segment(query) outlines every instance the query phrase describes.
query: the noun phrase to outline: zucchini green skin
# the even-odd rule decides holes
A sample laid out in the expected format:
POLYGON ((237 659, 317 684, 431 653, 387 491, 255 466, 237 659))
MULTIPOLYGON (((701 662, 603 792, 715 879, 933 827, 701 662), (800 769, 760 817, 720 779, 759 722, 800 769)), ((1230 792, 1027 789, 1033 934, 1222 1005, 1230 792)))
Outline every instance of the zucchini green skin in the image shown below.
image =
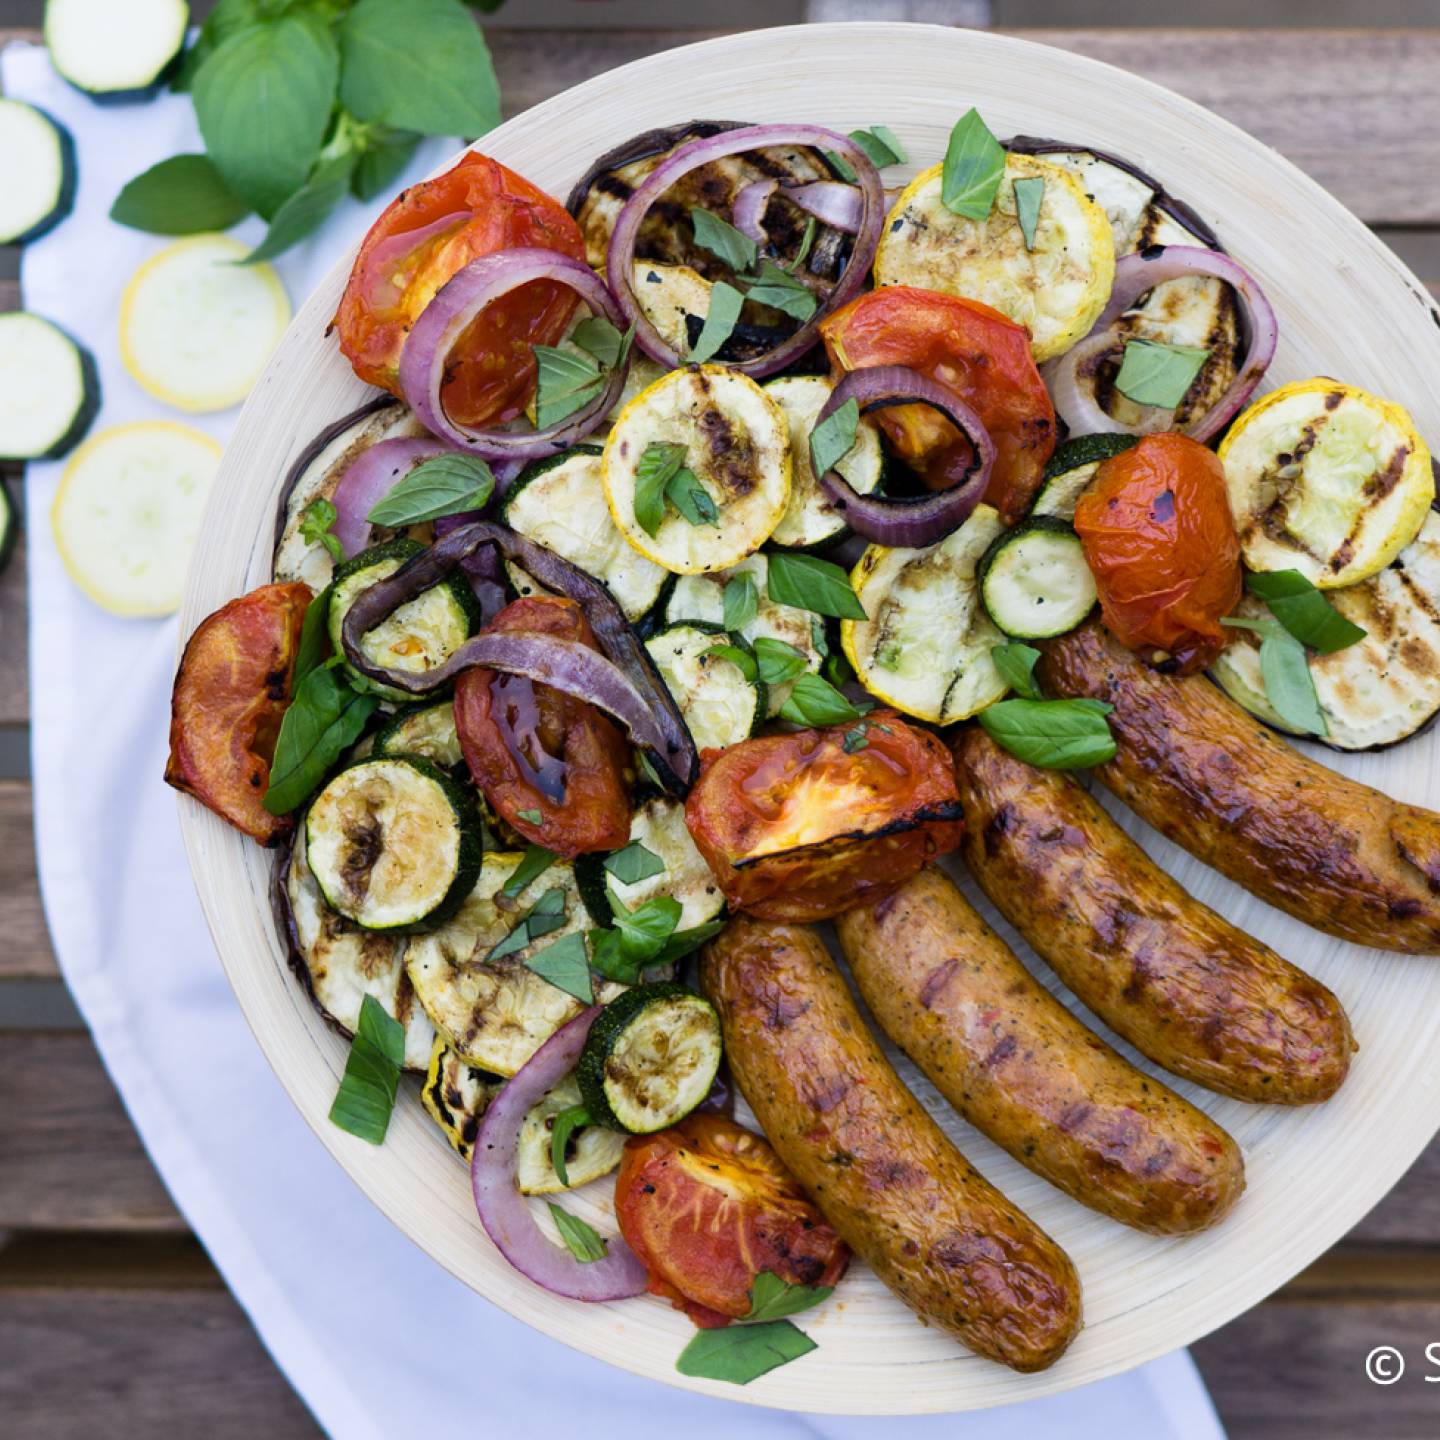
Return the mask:
MULTIPOLYGON (((81 382, 81 391, 66 428, 40 453, 9 453, 0 448, 0 462, 26 463, 31 460, 58 459, 69 453, 84 439, 100 410, 102 395, 98 367, 93 353, 67 330, 42 316, 36 317, 56 331, 72 346, 78 357, 81 382)), ((24 315, 31 312, 9 312, 24 315)))
POLYGON ((576 454, 584 454, 599 457, 602 453, 602 447, 582 442, 559 453, 534 461, 523 470, 506 493, 501 505, 500 516, 502 523, 508 524, 510 511, 516 499, 534 480, 565 463, 576 454))
POLYGON ((996 572, 996 565, 1006 553, 1032 536, 1043 535, 1055 537, 1074 547, 1075 558, 1080 567, 1086 567, 1080 539, 1070 524, 1056 517, 1032 516, 1013 528, 1000 534, 985 553, 977 568, 977 577, 982 605, 994 624, 1007 635, 1020 639, 1048 639, 1067 633, 1082 624, 1094 607, 1093 579, 1090 583, 1091 598, 1082 611, 1077 606, 1067 613, 1057 604, 1059 618, 1055 624, 1041 627, 1019 623, 1007 610, 1000 589, 1004 578, 996 572))
POLYGON ((1103 433, 1076 437, 1057 447, 1045 469, 1041 485, 1031 504, 1031 513, 1035 515, 1052 514, 1067 520, 1073 515, 1074 497, 1061 498, 1072 482, 1066 481, 1073 471, 1097 465, 1133 447, 1140 437, 1132 435, 1103 433))
POLYGON ((608 901, 607 873, 603 867, 608 854, 594 853, 583 853, 576 856, 571 864, 578 891, 585 909, 596 926, 611 927, 614 918, 608 901))
POLYGON ((0 238, 0 243, 19 246, 38 240, 70 215, 73 209, 77 186, 76 148, 72 132, 46 110, 28 102, 16 101, 25 105, 50 125, 56 135, 61 167, 60 180, 55 201, 51 209, 24 232, 10 237, 0 238))

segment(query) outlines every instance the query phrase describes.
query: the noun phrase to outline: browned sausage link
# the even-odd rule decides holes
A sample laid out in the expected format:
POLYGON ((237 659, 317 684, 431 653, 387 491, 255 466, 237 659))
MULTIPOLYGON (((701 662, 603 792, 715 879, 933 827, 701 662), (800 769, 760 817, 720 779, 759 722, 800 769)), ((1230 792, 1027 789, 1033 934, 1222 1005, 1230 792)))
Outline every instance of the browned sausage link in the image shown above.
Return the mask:
POLYGON ((1347 1074, 1354 1045, 1345 1011, 1329 989, 1195 900, 1166 875, 1075 780, 1062 772, 1040 770, 1006 753, 978 727, 968 727, 954 741, 957 779, 967 819, 963 856, 990 900, 1087 1007, 1146 1056, 1173 1073, 1243 1101, 1298 1104, 1320 1101, 1333 1094, 1347 1074))
POLYGON ((701 956, 701 980, 722 1018, 726 1048, 734 1078, 774 1148, 845 1240, 904 1302, 977 1352, 1023 1371, 1041 1370, 1059 1358, 1081 1326, 1079 1280, 1066 1253, 972 1168, 907 1090, 870 1034, 824 945, 808 927, 735 919, 701 956))
POLYGON ((908 1054, 963 1117, 1028 1167, 1088 1206, 1136 1228, 1162 1234, 1191 1233, 1208 1227, 1228 1211, 1245 1187, 1241 1150, 1221 1127, 1162 1083, 1144 1075, 1088 1029, 1030 974, 945 875, 932 868, 921 872, 893 895, 840 916, 836 926, 860 992, 885 1033, 908 1054))
POLYGON ((1038 670, 1043 685, 1056 696, 1093 696, 1116 707, 1109 719, 1119 748, 1116 757, 1096 771, 1103 782, 1157 830, 1262 899, 1321 930, 1356 943, 1412 953, 1440 954, 1440 815, 1399 802, 1315 763, 1230 701, 1217 687, 1201 677, 1179 679, 1153 672, 1094 621, 1046 645, 1038 670))

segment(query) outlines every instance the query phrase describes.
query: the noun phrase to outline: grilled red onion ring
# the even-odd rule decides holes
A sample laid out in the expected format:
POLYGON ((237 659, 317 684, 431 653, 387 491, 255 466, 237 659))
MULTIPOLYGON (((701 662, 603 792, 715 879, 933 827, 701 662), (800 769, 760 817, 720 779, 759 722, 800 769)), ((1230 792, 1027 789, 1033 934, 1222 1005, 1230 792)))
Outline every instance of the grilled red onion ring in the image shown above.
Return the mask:
POLYGON ((845 374, 817 415, 816 427, 852 398, 858 403, 861 415, 880 407, 917 403, 931 406, 951 421, 969 441, 973 453, 971 467, 959 483, 945 490, 917 497, 889 497, 858 494, 835 468, 817 478, 854 532, 876 543, 890 547, 921 548, 936 543, 959 527, 970 515, 985 493, 996 454, 994 444, 978 414, 952 389, 907 367, 895 365, 860 368, 845 374))
POLYGON ((553 1034, 504 1086, 485 1112, 475 1139, 471 1169, 472 1191, 480 1221, 488 1236, 512 1266, 551 1293, 571 1299, 593 1302, 619 1300, 644 1293, 648 1282, 646 1269, 621 1236, 606 1239, 607 1254, 599 1260, 583 1263, 544 1236, 519 1188, 517 1169, 518 1146, 523 1123, 534 1106, 576 1066, 591 1026, 604 1007, 596 1005, 588 1008, 553 1034))
POLYGON ((439 290, 415 322, 405 342, 398 371, 401 390, 419 420, 437 437, 489 460, 536 459, 557 453, 590 433, 620 397, 629 361, 610 370, 605 386, 592 402, 556 424, 540 429, 480 429, 458 424, 446 414, 441 396, 448 356, 467 328, 489 304, 521 286, 539 280, 555 280, 574 290, 589 308, 623 330, 627 323, 603 281, 582 262, 544 248, 518 247, 478 258, 458 271, 439 290))
POLYGON ((337 517, 330 531, 339 541, 346 557, 350 559, 371 544, 372 525, 368 518, 371 509, 398 481, 421 461, 455 451, 453 446, 441 440, 414 437, 383 440, 364 450, 347 468, 338 483, 332 497, 337 517))
POLYGON ((547 549, 494 522, 479 521, 451 531, 388 576, 361 592, 345 616, 341 639, 345 656, 363 675, 411 694, 425 694, 443 685, 463 669, 476 665, 528 677, 576 696, 611 714, 629 733, 634 743, 646 750, 664 787, 683 797, 698 775, 699 760, 692 736, 641 641, 604 584, 547 549), (483 547, 493 545, 544 587, 581 604, 603 653, 557 637, 523 632, 484 632, 472 637, 439 666, 420 672, 393 670, 375 664, 361 650, 362 637, 402 604, 439 582, 483 547))
POLYGON ((878 171, 863 150, 847 136, 812 124, 768 124, 723 131, 682 145, 660 162, 628 199, 614 226, 607 253, 607 275, 610 287, 625 313, 627 323, 634 323, 637 347, 654 360, 673 369, 686 362, 657 332, 634 295, 631 272, 640 227, 648 210, 677 180, 707 162, 748 151, 779 145, 803 145, 836 152, 849 163, 857 176, 860 204, 853 249, 842 275, 808 321, 771 351, 732 367, 755 378, 775 373, 809 349, 818 337, 818 325, 827 314, 842 306, 862 288, 879 241, 885 213, 885 198, 878 171))
POLYGON ((853 234, 858 230, 862 211, 861 192, 853 185, 836 181, 817 181, 806 184, 782 186, 775 177, 753 182, 738 192, 732 204, 732 222, 736 228, 759 245, 767 245, 769 238, 763 224, 763 218, 770 200, 779 188, 797 207, 834 229, 853 234))
POLYGON ((1225 253, 1197 246, 1153 246, 1118 259, 1110 301, 1087 337, 1044 368, 1054 405, 1073 435, 1100 433, 1137 434, 1168 428, 1173 413, 1151 409, 1137 426, 1123 425, 1101 407, 1094 393, 1099 367, 1107 360, 1119 356, 1129 338, 1110 328, 1140 297, 1159 284, 1179 278, 1209 276, 1230 284, 1240 304, 1247 347, 1231 386, 1205 415, 1187 426, 1184 433, 1201 442, 1209 441, 1237 414, 1253 392, 1274 356, 1279 326, 1273 309, 1253 277, 1225 253))

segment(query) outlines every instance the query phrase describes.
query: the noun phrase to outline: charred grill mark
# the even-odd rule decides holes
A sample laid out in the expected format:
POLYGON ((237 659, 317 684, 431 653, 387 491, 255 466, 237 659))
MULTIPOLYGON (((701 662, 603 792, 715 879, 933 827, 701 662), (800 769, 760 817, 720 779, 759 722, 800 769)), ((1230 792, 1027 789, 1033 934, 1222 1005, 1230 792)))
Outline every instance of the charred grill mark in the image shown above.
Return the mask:
POLYGON ((1383 499, 1391 493, 1400 480, 1411 452, 1408 444, 1402 444, 1392 452, 1383 470, 1377 471, 1367 481, 1364 487, 1365 496, 1376 499, 1383 499))
POLYGON ((340 873, 348 893, 358 900, 367 894, 370 875, 384 848, 383 830, 377 819, 367 815, 364 819, 353 822, 345 831, 347 845, 346 852, 340 867, 340 873))
POLYGON ((756 455, 753 441, 735 427, 727 416, 717 407, 706 405, 698 416, 707 473, 727 494, 739 498, 750 494, 756 487, 756 455))

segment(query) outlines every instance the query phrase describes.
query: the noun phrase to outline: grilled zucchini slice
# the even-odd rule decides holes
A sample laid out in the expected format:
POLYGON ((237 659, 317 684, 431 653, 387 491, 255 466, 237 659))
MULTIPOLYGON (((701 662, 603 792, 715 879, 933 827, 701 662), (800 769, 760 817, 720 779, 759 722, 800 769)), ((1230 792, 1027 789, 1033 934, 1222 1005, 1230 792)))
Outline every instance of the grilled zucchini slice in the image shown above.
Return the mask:
POLYGON ((846 656, 869 692, 903 712, 934 723, 947 724, 967 718, 1003 696, 1007 688, 990 655, 991 648, 1006 641, 980 604, 977 566, 1003 528, 997 511, 982 503, 959 529, 934 546, 918 549, 869 546, 851 574, 852 586, 869 619, 841 621, 841 640, 846 656))
POLYGON ((1138 442, 1137 435, 1097 434, 1071 439, 1057 448, 1047 465, 1041 487, 1032 504, 1031 515, 1035 517, 1052 517, 1072 523, 1079 498, 1095 477, 1096 472, 1103 461, 1132 447, 1138 442))
POLYGON ((334 909, 367 931, 406 931, 439 923, 455 912, 473 885, 481 865, 482 819, 467 791, 432 763, 414 756, 387 755, 360 760, 339 772, 316 797, 305 817, 307 861, 326 900, 334 909))
MULTIPOLYGON (((579 895, 570 865, 557 862, 512 898, 502 893, 523 856, 521 852, 486 853, 477 881, 452 918, 434 932, 412 938, 405 951, 405 965, 417 995, 437 1030, 468 1064, 505 1076, 514 1075, 548 1037, 582 1010, 582 1003, 525 967, 525 960, 554 942, 589 926, 589 917, 579 895), (493 961, 486 958, 544 895, 558 888, 563 898, 562 924, 527 945, 493 961)), ((602 1002, 619 993, 622 987, 596 981, 596 995, 602 1002)))
POLYGON ((504 1084, 503 1078, 468 1064, 440 1036, 436 1036, 429 1060, 422 1095, 422 1103, 439 1127, 454 1150, 468 1163, 473 1157, 474 1144, 481 1119, 504 1084))
POLYGON ((1405 409, 1350 385, 1319 377, 1283 386, 1250 406, 1236 419, 1218 450, 1246 565, 1255 571, 1297 569, 1319 588, 1341 588, 1381 571, 1415 538, 1435 498, 1435 479, 1428 450, 1405 409))
POLYGON ((728 641, 722 626, 690 621, 670 625, 644 643, 663 680, 677 704, 698 749, 725 748, 751 736, 767 717, 767 688, 762 680, 748 678, 736 663, 711 651, 728 641))
POLYGON ((451 770, 463 763, 454 714, 453 702, 448 699, 434 704, 415 706, 399 712, 375 734, 372 752, 382 755, 402 755, 417 756, 445 770, 451 770))
POLYGON ((873 267, 877 285, 906 284, 982 301, 1029 330, 1037 363, 1063 353, 1089 332, 1110 297, 1115 267, 1115 245, 1106 213, 1087 196, 1081 183, 1063 167, 1031 156, 1011 153, 988 219, 980 223, 951 212, 942 201, 942 165, 922 171, 903 191, 889 213, 873 267), (1033 250, 1027 247, 1016 214, 1014 181, 1035 178, 1045 181, 1033 250))
POLYGON ((353 1037, 366 994, 372 995, 405 1029, 405 1068, 423 1070, 434 1039, 434 1028, 416 998, 403 964, 404 941, 395 936, 361 929, 329 906, 307 863, 305 826, 296 831, 288 865, 280 878, 292 965, 319 1009, 344 1033, 353 1037))
POLYGON ((729 568, 760 548, 778 524, 788 504, 791 482, 789 427, 779 405, 750 377, 720 366, 704 365, 671 372, 637 396, 615 420, 602 455, 601 476, 610 513, 623 536, 638 553, 674 573, 700 573, 729 568), (654 537, 635 518, 637 471, 648 448, 655 443, 679 444, 685 448, 687 466, 707 494, 716 511, 715 522, 693 525, 669 504, 654 537))
MULTIPOLYGON (((481 617, 472 591, 457 572, 401 606, 365 636, 361 646, 366 656, 385 668, 421 672, 439 665, 464 643, 481 617)), ((398 537, 367 550, 335 568, 327 623, 335 655, 343 654, 341 635, 344 617, 361 592, 390 575, 425 547, 407 537, 398 537)), ((402 690, 365 678, 346 661, 346 669, 356 686, 386 699, 405 703, 410 697, 402 690)))
MULTIPOLYGON (((770 537, 774 544, 788 548, 809 549, 828 544, 848 532, 843 515, 819 484, 810 463, 809 440, 819 414, 834 388, 830 379, 820 376, 785 376, 768 382, 763 388, 780 406, 788 425, 792 468, 791 496, 783 516, 770 537)), ((857 429, 855 446, 836 468, 858 494, 869 494, 880 486, 885 464, 878 430, 868 421, 863 421, 857 429)))
MULTIPOLYGON (((1329 655, 1308 654, 1308 664, 1329 735, 1314 738, 1339 750, 1354 751, 1382 748, 1401 742, 1425 728, 1440 709, 1440 513, 1431 510, 1417 536, 1386 569, 1358 584, 1327 592, 1327 599, 1348 619, 1366 631, 1366 638, 1329 655)), ((1278 730, 1288 728, 1268 702, 1259 660, 1259 638, 1238 630, 1212 667, 1211 676, 1239 704, 1278 730)), ((1234 613, 1250 619, 1269 618, 1269 610, 1247 592, 1234 613)))
POLYGON ((1022 639, 1044 639, 1067 633, 1082 623, 1096 604, 1097 591, 1078 536, 1068 522, 1052 517, 1037 517, 999 535, 982 558, 979 568, 982 604, 989 617, 1005 634, 1022 639))
POLYGON ((662 982, 636 986, 607 1006, 591 1027, 576 1071, 580 1092, 590 1114, 599 1122, 633 1134, 650 1134, 678 1123, 706 1098, 722 1058, 721 1028, 715 1009, 706 998, 678 984, 662 982))
MULTIPOLYGON (((600 476, 600 447, 583 445, 528 467, 507 495, 502 513, 504 523, 604 582, 632 623, 646 613, 655 603, 669 572, 635 551, 617 529, 608 508, 600 476)), ((506 562, 510 582, 520 596, 544 592, 520 566, 506 562)))

